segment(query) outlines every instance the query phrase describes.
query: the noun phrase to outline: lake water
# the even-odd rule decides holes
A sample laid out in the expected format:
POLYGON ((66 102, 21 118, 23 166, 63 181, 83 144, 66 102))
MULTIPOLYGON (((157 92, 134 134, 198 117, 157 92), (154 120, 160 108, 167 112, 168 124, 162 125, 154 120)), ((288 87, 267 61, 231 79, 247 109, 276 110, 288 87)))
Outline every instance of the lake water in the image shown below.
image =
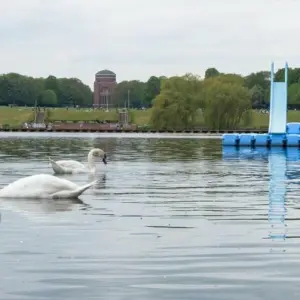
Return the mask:
MULTIPOLYGON (((299 242, 300 218, 300 153, 297 149, 277 150, 222 149, 219 138, 206 137, 200 138, 192 135, 82 134, 39 134, 1 133, 0 138, 1 187, 23 176, 41 173, 53 174, 46 156, 56 159, 71 158, 85 162, 88 150, 98 146, 108 152, 108 163, 105 167, 100 160, 98 177, 101 181, 95 188, 88 190, 80 197, 81 201, 59 201, 53 202, 12 200, 1 202, 0 245, 0 299, 52 299, 60 300, 117 299, 174 299, 231 299, 298 299, 300 294, 300 247, 299 242)), ((62 176, 80 184, 87 183, 91 178, 85 174, 62 176)))

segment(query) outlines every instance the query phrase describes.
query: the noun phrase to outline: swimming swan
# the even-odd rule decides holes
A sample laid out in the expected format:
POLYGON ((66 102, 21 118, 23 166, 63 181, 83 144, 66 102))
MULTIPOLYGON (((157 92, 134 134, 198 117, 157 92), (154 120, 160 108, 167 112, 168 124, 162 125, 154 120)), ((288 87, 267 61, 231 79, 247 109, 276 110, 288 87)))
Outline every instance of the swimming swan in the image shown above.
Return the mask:
POLYGON ((72 174, 77 173, 88 172, 95 173, 96 169, 95 162, 94 158, 97 156, 101 157, 104 164, 107 164, 106 158, 106 153, 101 149, 97 148, 93 148, 93 149, 89 151, 87 159, 88 161, 88 167, 77 161, 73 160, 62 160, 56 161, 52 160, 49 156, 49 160, 55 173, 58 174, 72 174))
POLYGON ((38 175, 33 175, 19 179, 11 183, 0 190, 0 198, 13 198, 42 199, 46 198, 51 199, 73 199, 77 198, 86 190, 98 182, 96 181, 80 186, 72 182, 65 179, 59 178, 55 176, 47 174, 36 174, 38 175))

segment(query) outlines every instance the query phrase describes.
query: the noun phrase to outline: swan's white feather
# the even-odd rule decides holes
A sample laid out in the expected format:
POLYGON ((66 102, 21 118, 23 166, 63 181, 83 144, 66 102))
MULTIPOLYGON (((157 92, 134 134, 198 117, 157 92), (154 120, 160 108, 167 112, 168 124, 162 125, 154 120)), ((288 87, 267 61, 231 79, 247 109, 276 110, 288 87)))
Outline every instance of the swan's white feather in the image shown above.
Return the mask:
POLYGON ((73 160, 58 160, 60 161, 56 161, 56 163, 63 167, 68 168, 80 168, 85 169, 86 167, 81 163, 77 161, 73 160))
POLYGON ((94 159, 94 156, 103 156, 105 155, 104 151, 98 148, 95 148, 89 151, 87 158, 88 160, 88 167, 87 167, 83 164, 77 161, 73 160, 60 160, 56 161, 52 160, 49 156, 49 161, 51 164, 53 171, 57 174, 68 174, 85 173, 90 172, 94 173, 96 170, 94 159))
POLYGON ((63 199, 64 198, 68 199, 72 198, 76 198, 82 194, 86 190, 97 182, 97 181, 81 186, 78 185, 68 180, 61 178, 56 177, 52 175, 46 174, 38 174, 19 179, 11 183, 0 190, 0 198, 38 198, 36 199, 47 198, 57 199, 59 198, 63 199))
POLYGON ((53 171, 57 174, 66 174, 83 173, 88 171, 84 165, 79 162, 70 160, 71 161, 65 160, 56 161, 52 160, 49 156, 49 160, 51 164, 53 171))

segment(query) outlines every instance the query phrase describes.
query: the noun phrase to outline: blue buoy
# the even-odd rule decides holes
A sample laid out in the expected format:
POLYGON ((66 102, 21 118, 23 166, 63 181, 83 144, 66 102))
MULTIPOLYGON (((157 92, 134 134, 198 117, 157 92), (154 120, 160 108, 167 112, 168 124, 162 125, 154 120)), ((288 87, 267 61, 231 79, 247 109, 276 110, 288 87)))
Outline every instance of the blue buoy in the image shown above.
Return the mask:
POLYGON ((286 142, 286 134, 271 134, 270 137, 270 146, 285 146, 286 142))
POLYGON ((254 145, 254 140, 255 142, 254 135, 255 134, 240 134, 239 137, 239 145, 242 146, 250 146, 254 145))
POLYGON ((255 141, 254 145, 257 146, 269 146, 270 138, 268 134, 255 134, 255 141))
POLYGON ((226 146, 238 146, 239 142, 239 135, 237 134, 224 134, 222 138, 223 142, 223 145, 226 146))
POLYGON ((300 134, 300 123, 292 122, 294 123, 288 123, 286 127, 286 133, 289 134, 300 134))
POLYGON ((299 147, 300 141, 300 134, 287 134, 286 139, 286 145, 289 147, 299 147))

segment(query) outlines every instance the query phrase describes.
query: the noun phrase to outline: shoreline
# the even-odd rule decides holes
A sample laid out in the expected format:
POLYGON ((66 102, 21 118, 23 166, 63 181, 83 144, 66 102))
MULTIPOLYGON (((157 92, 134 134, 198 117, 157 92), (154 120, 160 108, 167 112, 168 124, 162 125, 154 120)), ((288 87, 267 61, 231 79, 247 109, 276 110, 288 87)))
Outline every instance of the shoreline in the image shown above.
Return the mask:
POLYGON ((267 133, 267 130, 209 130, 142 130, 120 129, 110 129, 112 130, 104 129, 61 129, 55 128, 57 129, 35 128, 0 128, 0 132, 44 132, 53 133, 57 132, 74 133, 128 133, 147 134, 152 133, 156 134, 160 133, 165 134, 165 133, 172 134, 192 134, 215 135, 220 135, 228 133, 234 133, 238 134, 249 133, 254 133, 258 134, 267 133))

